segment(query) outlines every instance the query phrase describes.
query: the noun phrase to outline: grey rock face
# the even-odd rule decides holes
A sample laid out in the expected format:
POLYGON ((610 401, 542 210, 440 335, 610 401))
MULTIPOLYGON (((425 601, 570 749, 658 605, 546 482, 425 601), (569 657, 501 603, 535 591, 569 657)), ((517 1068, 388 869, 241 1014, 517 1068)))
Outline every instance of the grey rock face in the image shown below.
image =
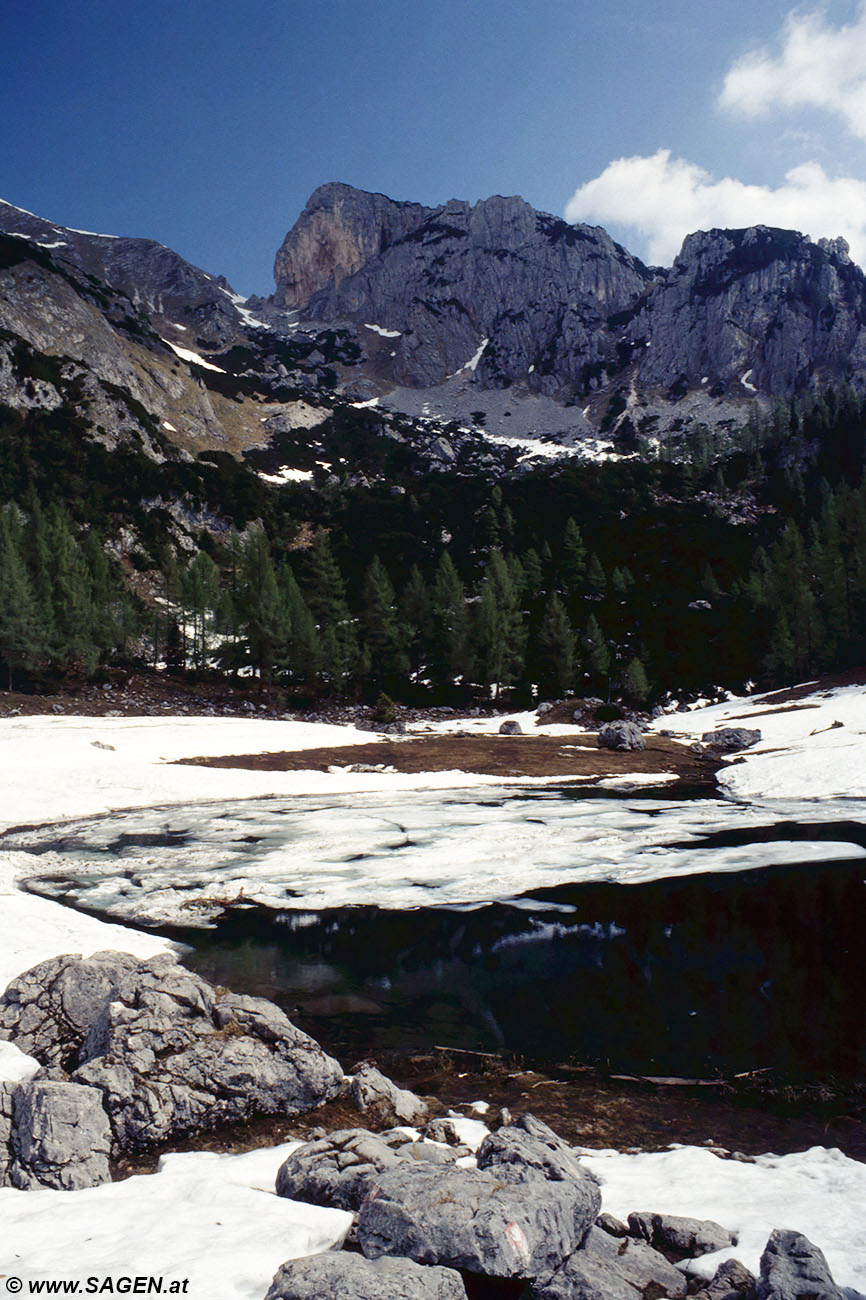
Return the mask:
POLYGON ((758 729, 723 727, 711 732, 703 733, 701 737, 702 743, 719 752, 734 752, 748 748, 760 742, 762 738, 762 732, 758 729))
POLYGON ((641 1296, 663 1296, 678 1300, 686 1294, 687 1284, 684 1275, 647 1244, 627 1238, 620 1241, 598 1228, 592 1228, 588 1236, 584 1248, 571 1255, 560 1268, 536 1281, 528 1291, 527 1300, 636 1300, 641 1296))
POLYGON ((521 725, 515 720, 506 720, 501 723, 499 729, 499 734, 504 735, 523 735, 521 725))
POLYGON ((350 1089, 350 1097, 361 1112, 371 1111, 384 1122, 411 1125, 423 1123, 429 1112, 427 1104, 409 1090, 400 1089, 374 1066, 368 1062, 364 1062, 355 1069, 350 1089))
POLYGON ((697 1300, 743 1300, 743 1298, 752 1296, 755 1283, 755 1279, 751 1272, 738 1260, 728 1260, 720 1265, 711 1281, 701 1290, 694 1293, 697 1300))
POLYGON ((320 1300, 327 1296, 340 1300, 344 1297, 354 1300, 465 1300, 466 1292, 460 1275, 453 1270, 440 1267, 422 1267, 410 1260, 383 1258, 372 1261, 348 1252, 329 1252, 319 1255, 291 1261, 281 1266, 264 1300, 320 1300))
POLYGON ((9 1150, 11 1158, 7 1172, 7 1183, 22 1190, 43 1187, 71 1190, 94 1186, 110 1181, 109 1158, 111 1139, 110 1128, 100 1092, 70 1083, 35 1080, 17 1086, 12 1094, 9 1150))
POLYGON ((525 1115, 513 1125, 503 1127, 485 1138, 477 1152, 477 1166, 507 1181, 520 1181, 535 1174, 554 1182, 567 1181, 581 1187, 585 1200, 580 1214, 587 1227, 595 1221, 600 1210, 601 1194, 596 1180, 581 1164, 568 1145, 545 1124, 531 1115, 525 1115))
POLYGON ((793 1231, 773 1230, 760 1260, 760 1276, 754 1291, 756 1300, 843 1300, 843 1294, 834 1282, 822 1251, 800 1233, 793 1231))
POLYGON ((384 1255, 408 1257, 425 1264, 442 1264, 500 1278, 528 1278, 552 1271, 577 1248, 589 1225, 580 1218, 584 1203, 581 1187, 570 1182, 551 1182, 536 1175, 511 1184, 489 1171, 405 1164, 378 1175, 363 1204, 358 1223, 358 1241, 368 1259, 384 1255))
POLYGON ((629 326, 629 338, 652 341, 640 357, 638 386, 671 390, 701 387, 741 398, 757 393, 791 394, 832 373, 841 378, 863 368, 866 352, 862 308, 865 280, 861 271, 832 247, 815 245, 798 233, 759 226, 741 230, 713 230, 689 235, 673 265, 629 326))
POLYGON ((628 1219, 629 1230, 632 1236, 645 1240, 658 1250, 672 1254, 682 1259, 697 1257, 737 1244, 737 1236, 714 1221, 653 1213, 631 1213, 628 1219))
POLYGON ((218 995, 210 986, 175 963, 172 958, 159 957, 143 963, 122 980, 94 1022, 79 1053, 80 1065, 73 1080, 101 1089, 117 1146, 134 1149, 153 1144, 173 1135, 260 1113, 295 1114, 314 1108, 338 1094, 343 1082, 342 1068, 270 1002, 232 994, 218 995))
POLYGON ((8 1170, 12 1159, 11 1146, 12 1120, 12 1096, 18 1084, 0 1083, 0 1187, 8 1185, 8 1170))
POLYGON ((533 391, 559 391, 565 382, 584 388, 592 371, 616 347, 604 329, 607 319, 643 293, 651 274, 598 227, 574 226, 534 210, 520 198, 496 196, 473 205, 454 199, 436 209, 401 203, 347 187, 329 185, 317 190, 278 253, 275 268, 278 304, 300 308, 308 319, 370 323, 399 333, 388 341, 390 378, 413 387, 436 384, 463 368, 486 387, 501 387, 520 379, 533 391))
POLYGON ((338 1130, 317 1141, 306 1144, 291 1154, 278 1171, 276 1182, 277 1195, 318 1205, 349 1210, 358 1210, 378 1175, 407 1161, 415 1162, 421 1160, 439 1163, 454 1163, 460 1151, 410 1141, 403 1132, 375 1135, 364 1129, 338 1130))
POLYGON ((645 741, 640 729, 636 724, 628 721, 615 721, 606 724, 600 729, 597 740, 598 747, 620 751, 636 751, 645 749, 645 741))
POLYGON ((23 1051, 35 1057, 43 1066, 54 1065, 70 1068, 76 1064, 80 1048, 91 1025, 114 994, 122 979, 136 968, 137 960, 129 954, 107 951, 85 959, 76 954, 54 958, 42 962, 12 981, 0 998, 0 1037, 13 1042, 23 1051))

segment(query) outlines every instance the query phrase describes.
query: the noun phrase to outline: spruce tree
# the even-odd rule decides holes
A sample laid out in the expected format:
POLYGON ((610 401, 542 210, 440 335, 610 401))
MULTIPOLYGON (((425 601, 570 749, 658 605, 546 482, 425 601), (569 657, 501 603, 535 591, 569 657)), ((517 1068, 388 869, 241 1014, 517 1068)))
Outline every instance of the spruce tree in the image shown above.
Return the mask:
POLYGON ((465 680, 471 674, 473 663, 470 636, 470 624, 464 588, 448 551, 443 551, 431 586, 431 622, 428 661, 428 668, 432 681, 440 686, 449 686, 459 679, 465 680))
POLYGON ((35 666, 42 648, 39 643, 40 621, 38 617, 33 588, 24 558, 20 525, 15 506, 0 510, 0 660, 6 665, 8 690, 12 691, 14 671, 18 668, 35 666))
POLYGON ((574 689, 575 639, 564 605, 556 593, 552 593, 546 604, 538 636, 538 647, 536 657, 538 668, 538 687, 543 694, 563 695, 574 689))
POLYGON ((523 615, 508 565, 500 552, 494 550, 487 564, 477 609, 475 631, 479 668, 485 683, 492 688, 494 697, 498 697, 502 686, 514 684, 519 679, 523 669, 526 629, 523 615))
POLYGON ((385 687, 394 692, 408 673, 409 663, 405 648, 407 632, 398 615, 394 599, 394 590, 387 573, 379 558, 375 556, 365 574, 362 589, 360 620, 363 645, 367 660, 365 672, 369 689, 377 694, 385 687))
POLYGON ((358 662, 358 646, 354 624, 346 599, 345 585, 325 530, 319 530, 306 556, 309 579, 305 587, 305 598, 317 626, 319 653, 319 674, 323 684, 335 690, 344 690, 358 662))

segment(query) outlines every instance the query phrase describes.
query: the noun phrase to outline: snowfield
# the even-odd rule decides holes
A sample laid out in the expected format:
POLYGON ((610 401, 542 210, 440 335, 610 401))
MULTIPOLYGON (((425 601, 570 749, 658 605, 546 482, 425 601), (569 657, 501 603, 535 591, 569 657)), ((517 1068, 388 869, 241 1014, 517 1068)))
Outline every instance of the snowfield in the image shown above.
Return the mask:
MULTIPOLYGON (((670 822, 664 840, 697 835, 735 814, 739 826, 798 813, 813 820, 858 817, 866 810, 866 702, 866 687, 848 687, 806 696, 793 711, 773 699, 746 698, 661 718, 655 725, 691 738, 722 725, 761 727, 763 742, 723 773, 723 786, 735 802, 705 801, 687 806, 607 800, 550 802, 560 813, 524 837, 508 859, 515 823, 499 782, 457 773, 415 776, 384 772, 268 773, 171 766, 171 759, 195 755, 275 751, 370 741, 370 734, 346 727, 250 719, 13 717, 0 720, 0 754, 5 780, 0 802, 0 829, 107 814, 117 809, 166 809, 264 798, 317 801, 324 853, 311 868, 311 892, 325 898, 334 852, 352 850, 360 826, 373 824, 380 839, 388 800, 419 808, 420 845, 407 845, 395 871, 393 854, 374 855, 362 864, 371 898, 407 898, 406 871, 434 873, 463 889, 481 854, 504 842, 497 865, 508 889, 531 887, 533 857, 546 845, 556 873, 570 868, 550 847, 571 823, 610 878, 628 878, 628 866, 637 860, 636 879, 682 868, 683 858, 665 861, 655 811, 670 822), (444 792, 483 786, 506 814, 477 822, 481 799, 451 805, 444 792), (641 821, 650 826, 642 845, 633 833, 641 821), (342 799, 344 819, 332 811, 342 799)), ((347 1231, 349 1215, 281 1200, 273 1192, 273 1178, 290 1145, 237 1156, 193 1154, 164 1157, 158 1173, 79 1192, 0 1190, 0 1277, 31 1279, 148 1276, 190 1280, 184 1293, 199 1300, 261 1300, 283 1260, 338 1245, 347 1231)), ((603 1209, 623 1218, 633 1209, 711 1217, 740 1233, 739 1246, 691 1265, 708 1277, 723 1257, 736 1256, 754 1271, 772 1228, 801 1230, 824 1251, 837 1282, 851 1297, 866 1296, 866 1245, 861 1226, 866 1197, 866 1166, 822 1147, 783 1158, 768 1154, 748 1163, 721 1159, 706 1149, 681 1147, 657 1155, 586 1151, 585 1160, 602 1181, 603 1209)), ((146 956, 171 946, 156 936, 106 923, 16 889, 15 877, 39 861, 24 852, 0 852, 0 985, 51 954, 119 948, 146 956)), ((26 1079, 35 1065, 9 1044, 0 1044, 0 1080, 26 1079)), ((442 726, 497 731, 499 719, 455 720, 442 726)), ((330 884, 334 894, 351 894, 351 876, 330 884)), ((729 851, 728 867, 747 865, 743 850, 729 851)), ((484 1127, 475 1119, 471 1137, 479 1142, 484 1127)), ((825 859, 840 846, 817 845, 825 859)), ((804 844, 780 849, 803 857, 804 844)), ((724 858, 713 858, 713 869, 725 869, 724 858)))

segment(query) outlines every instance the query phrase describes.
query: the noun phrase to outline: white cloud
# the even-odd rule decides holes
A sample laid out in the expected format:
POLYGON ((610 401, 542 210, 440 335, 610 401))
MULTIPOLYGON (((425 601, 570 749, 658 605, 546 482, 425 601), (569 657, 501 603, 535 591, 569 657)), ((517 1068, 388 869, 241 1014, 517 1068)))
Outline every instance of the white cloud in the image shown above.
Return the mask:
POLYGON ((850 24, 833 27, 822 12, 791 12, 783 24, 779 52, 763 49, 746 54, 735 62, 727 73, 719 99, 719 106, 752 118, 770 113, 774 109, 818 108, 838 115, 855 136, 866 141, 866 0, 861 0, 858 14, 850 24))
POLYGON ((781 186, 750 185, 730 177, 718 180, 700 166, 671 156, 670 150, 661 149, 651 156, 623 158, 611 162, 599 176, 579 187, 565 208, 566 220, 618 226, 632 233, 632 249, 652 264, 670 264, 687 233, 714 228, 740 228, 760 224, 798 230, 815 238, 842 236, 848 240, 854 260, 866 266, 866 181, 850 177, 830 178, 818 162, 806 162, 788 171, 781 186))

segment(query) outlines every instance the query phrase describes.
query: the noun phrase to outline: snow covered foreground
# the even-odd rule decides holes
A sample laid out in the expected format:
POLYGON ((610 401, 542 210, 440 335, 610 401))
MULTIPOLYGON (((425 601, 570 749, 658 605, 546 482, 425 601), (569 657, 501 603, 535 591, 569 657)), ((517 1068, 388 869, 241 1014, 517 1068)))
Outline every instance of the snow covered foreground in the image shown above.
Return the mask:
MULTIPOLYGON (((279 1199, 272 1191, 274 1175, 288 1146, 234 1157, 199 1154, 165 1158, 159 1173, 80 1192, 0 1190, 0 1277, 25 1279, 156 1276, 190 1280, 182 1293, 205 1300, 260 1300, 280 1262, 342 1241, 348 1216, 279 1199)), ((171 767, 164 760, 183 756, 290 749, 371 739, 353 729, 234 719, 78 719, 50 718, 0 720, 0 752, 5 788, 0 798, 0 827, 80 817, 119 808, 266 795, 329 794, 483 784, 476 776, 405 777, 384 773, 259 773, 171 767)), ((602 1181, 604 1209, 619 1216, 641 1209, 712 1218, 740 1233, 740 1245, 730 1252, 754 1271, 769 1232, 775 1227, 801 1230, 824 1250, 838 1284, 866 1296, 866 1246, 861 1229, 866 1197, 866 1166, 824 1149, 748 1163, 721 1160, 705 1149, 681 1148, 660 1154, 587 1153, 586 1160, 602 1181)), ((761 726, 765 738, 758 750, 725 773, 725 785, 737 798, 771 802, 776 799, 842 800, 866 796, 866 690, 856 686, 807 701, 818 707, 779 713, 771 701, 743 700, 661 719, 659 725, 692 737, 719 725, 761 726), (824 731, 836 719, 845 726, 824 731)), ((0 987, 29 966, 55 953, 119 948, 145 955, 169 946, 156 937, 107 924, 15 890, 14 878, 24 854, 0 854, 0 987)), ((0 1079, 24 1079, 34 1065, 7 1044, 0 1047, 0 1079)), ((698 1261, 702 1273, 711 1273, 723 1254, 698 1261)), ((495 731, 499 719, 471 725, 495 731)))

